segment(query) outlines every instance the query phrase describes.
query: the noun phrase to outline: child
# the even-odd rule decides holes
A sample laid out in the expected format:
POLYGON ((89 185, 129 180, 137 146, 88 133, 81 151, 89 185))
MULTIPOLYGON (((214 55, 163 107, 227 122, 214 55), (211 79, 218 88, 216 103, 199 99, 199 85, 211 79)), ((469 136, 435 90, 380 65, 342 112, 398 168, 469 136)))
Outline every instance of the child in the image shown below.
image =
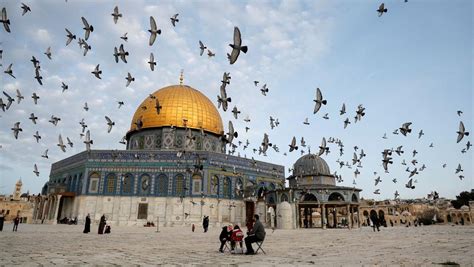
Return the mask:
POLYGON ((232 232, 231 237, 231 250, 234 251, 236 243, 238 241, 243 252, 243 242, 242 242, 244 235, 242 231, 239 227, 240 226, 236 225, 235 226, 232 232))
POLYGON ((111 232, 111 226, 109 225, 108 224, 105 228, 105 232, 103 233, 107 234, 110 234, 111 232))
POLYGON ((221 245, 219 251, 219 252, 223 253, 224 252, 223 250, 225 243, 229 240, 229 236, 231 232, 228 231, 228 227, 226 226, 225 226, 221 228, 223 229, 222 230, 220 234, 219 239, 221 243, 221 245))

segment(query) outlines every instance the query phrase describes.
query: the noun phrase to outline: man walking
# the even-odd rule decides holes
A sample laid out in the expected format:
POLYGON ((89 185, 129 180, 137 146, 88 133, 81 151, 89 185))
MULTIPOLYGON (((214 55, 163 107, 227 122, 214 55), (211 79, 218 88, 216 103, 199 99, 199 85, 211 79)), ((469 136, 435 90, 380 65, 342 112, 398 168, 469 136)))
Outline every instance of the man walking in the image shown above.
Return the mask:
POLYGON ((14 220, 14 222, 13 231, 17 231, 20 220, 19 215, 17 215, 14 220))
POLYGON ((247 250, 246 255, 250 255, 255 254, 255 253, 252 247, 252 243, 257 242, 263 241, 265 237, 266 233, 263 225, 259 220, 259 216, 260 215, 256 214, 254 215, 255 221, 253 228, 248 232, 248 236, 245 238, 245 242, 247 250))

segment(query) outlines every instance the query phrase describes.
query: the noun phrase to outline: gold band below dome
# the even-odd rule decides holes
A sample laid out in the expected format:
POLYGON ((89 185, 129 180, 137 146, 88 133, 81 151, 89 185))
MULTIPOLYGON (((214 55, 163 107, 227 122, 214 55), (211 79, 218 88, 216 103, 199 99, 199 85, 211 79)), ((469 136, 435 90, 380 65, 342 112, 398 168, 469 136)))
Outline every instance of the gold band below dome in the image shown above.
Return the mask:
POLYGON ((140 117, 143 124, 141 129, 154 128, 167 126, 184 127, 199 129, 216 134, 221 134, 223 130, 222 120, 217 109, 209 99, 203 94, 197 90, 187 85, 172 85, 161 89, 151 94, 156 98, 147 97, 140 105, 134 114, 129 132, 138 130, 135 123, 140 117), (157 114, 156 105, 157 98, 161 107, 160 114, 157 114))

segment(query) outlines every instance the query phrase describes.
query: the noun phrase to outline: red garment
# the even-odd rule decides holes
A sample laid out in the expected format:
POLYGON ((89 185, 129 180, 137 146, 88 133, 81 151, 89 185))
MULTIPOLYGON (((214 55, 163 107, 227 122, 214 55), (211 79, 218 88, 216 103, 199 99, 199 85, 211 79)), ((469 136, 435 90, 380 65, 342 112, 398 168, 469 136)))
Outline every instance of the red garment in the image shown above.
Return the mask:
POLYGON ((237 242, 238 242, 242 241, 244 236, 243 232, 239 229, 234 229, 232 232, 231 236, 231 240, 237 242))

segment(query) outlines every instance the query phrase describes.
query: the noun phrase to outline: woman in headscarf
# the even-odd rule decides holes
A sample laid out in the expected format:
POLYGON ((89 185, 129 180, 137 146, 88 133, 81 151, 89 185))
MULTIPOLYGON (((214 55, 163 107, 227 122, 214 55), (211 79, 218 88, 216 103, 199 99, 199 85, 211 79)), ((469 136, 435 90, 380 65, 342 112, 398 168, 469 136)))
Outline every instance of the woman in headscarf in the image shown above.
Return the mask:
POLYGON ((102 234, 104 233, 104 229, 106 224, 106 220, 105 215, 104 213, 101 217, 98 230, 98 234, 102 234))
POLYGON ((90 216, 91 215, 87 214, 85 222, 85 225, 83 233, 89 233, 90 231, 90 225, 91 223, 90 216))

